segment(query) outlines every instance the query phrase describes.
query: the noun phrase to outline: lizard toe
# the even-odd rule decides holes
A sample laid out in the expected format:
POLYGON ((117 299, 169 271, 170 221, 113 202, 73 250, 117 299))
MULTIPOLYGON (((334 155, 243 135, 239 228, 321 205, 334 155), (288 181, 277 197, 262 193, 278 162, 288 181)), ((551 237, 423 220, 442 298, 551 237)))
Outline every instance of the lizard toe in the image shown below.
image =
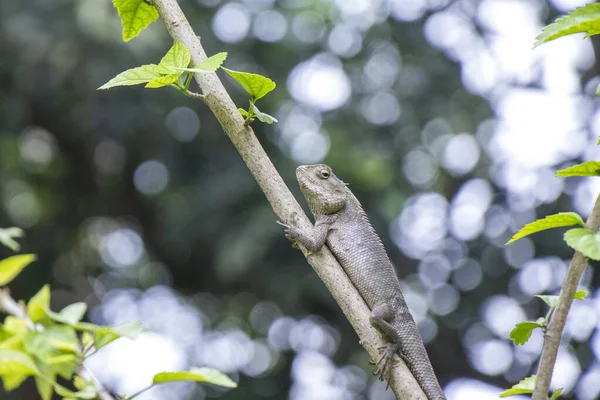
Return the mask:
POLYGON ((378 376, 379 380, 383 381, 385 379, 388 383, 386 389, 389 387, 389 371, 390 371, 393 357, 398 351, 399 347, 398 343, 389 342, 387 345, 380 348, 381 356, 376 364, 378 367, 374 374, 378 376))

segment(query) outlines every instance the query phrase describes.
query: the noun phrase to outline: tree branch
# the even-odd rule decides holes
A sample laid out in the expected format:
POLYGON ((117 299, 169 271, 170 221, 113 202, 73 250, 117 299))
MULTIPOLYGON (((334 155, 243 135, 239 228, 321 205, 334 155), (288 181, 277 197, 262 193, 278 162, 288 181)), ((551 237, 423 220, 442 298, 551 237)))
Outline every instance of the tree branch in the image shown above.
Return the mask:
MULTIPOLYGON (((544 341, 541 359, 538 369, 535 388, 532 398, 532 400, 547 400, 552 375, 566 319, 582 274, 587 264, 587 258, 579 252, 575 252, 562 287, 558 304, 552 315, 549 327, 544 336, 544 341)), ((587 227, 593 231, 597 231, 600 225, 600 194, 595 203, 591 213, 586 222, 587 227)))
MULTIPOLYGON (((308 226, 310 222, 280 176, 257 139, 250 127, 244 126, 244 120, 215 73, 196 73, 194 76, 204 96, 204 100, 219 121, 225 133, 229 137, 267 198, 278 218, 282 221, 290 220, 293 213, 299 215, 300 226, 308 226)), ((309 254, 306 249, 301 248, 307 260, 332 294, 357 333, 362 344, 374 361, 379 359, 378 348, 384 345, 383 340, 369 322, 370 310, 337 261, 326 247, 320 252, 309 254)), ((193 65, 198 64, 206 58, 205 52, 176 0, 152 0, 173 39, 183 42, 191 52, 193 65)), ((394 366, 391 371, 390 385, 399 400, 426 400, 425 396, 405 364, 396 356, 394 366)))

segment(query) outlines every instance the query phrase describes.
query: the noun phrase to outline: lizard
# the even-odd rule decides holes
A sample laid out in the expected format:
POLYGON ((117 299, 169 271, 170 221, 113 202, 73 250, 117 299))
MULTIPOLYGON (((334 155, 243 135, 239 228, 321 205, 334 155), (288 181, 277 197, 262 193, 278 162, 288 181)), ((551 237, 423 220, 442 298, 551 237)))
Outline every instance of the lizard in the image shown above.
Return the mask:
POLYGON ((299 227, 295 213, 287 223, 277 221, 284 228, 285 236, 297 247, 298 242, 312 252, 319 251, 326 243, 370 309, 370 322, 382 335, 387 344, 379 349, 382 357, 376 362, 371 363, 378 365, 374 374, 379 375, 380 380, 387 379, 392 357, 397 353, 404 359, 413 375, 429 400, 445 400, 446 398, 437 380, 418 329, 402 294, 398 278, 381 240, 373 228, 360 203, 345 183, 335 176, 330 167, 324 164, 298 166, 296 176, 301 190, 315 219, 314 227, 308 229, 299 227))

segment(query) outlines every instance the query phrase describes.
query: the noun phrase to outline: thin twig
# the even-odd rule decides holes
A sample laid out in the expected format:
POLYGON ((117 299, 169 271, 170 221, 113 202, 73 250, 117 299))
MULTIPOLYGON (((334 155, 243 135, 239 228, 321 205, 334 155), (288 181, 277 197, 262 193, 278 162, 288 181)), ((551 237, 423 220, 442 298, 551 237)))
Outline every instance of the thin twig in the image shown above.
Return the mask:
POLYGON ((186 90, 182 92, 187 96, 192 98, 197 99, 204 101, 205 101, 205 95, 194 92, 187 90, 186 90))
MULTIPOLYGON (((44 328, 38 325, 38 326, 29 318, 25 305, 17 303, 10 295, 10 292, 8 288, 0 289, 0 310, 16 317, 25 320, 28 326, 32 330, 36 330, 40 331, 44 328)), ((110 394, 103 386, 83 364, 77 369, 77 375, 85 379, 87 377, 93 382, 100 400, 115 400, 115 397, 110 394)))
MULTIPOLYGON (((559 302, 553 313, 549 326, 544 336, 544 341, 540 363, 538 369, 535 389, 531 400, 547 400, 552 375, 566 319, 582 274, 587 264, 587 258, 579 252, 575 252, 573 257, 560 293, 559 302)), ((600 225, 600 194, 595 203, 591 213, 586 223, 587 227, 596 233, 600 225)))
MULTIPOLYGON (((279 220, 289 221, 294 213, 299 216, 299 224, 307 227, 310 222, 280 176, 254 134, 251 128, 244 125, 244 120, 215 73, 194 73, 195 79, 205 97, 205 101, 220 123, 225 133, 229 137, 267 198, 279 220)), ((369 323, 370 310, 337 261, 328 249, 309 254, 305 248, 301 248, 307 260, 332 294, 335 299, 359 336, 360 341, 374 360, 379 360, 378 348, 384 345, 382 338, 369 323)), ((207 58, 204 49, 178 4, 177 0, 152 0, 173 39, 184 43, 191 53, 193 66, 207 58)), ((425 396, 414 378, 404 363, 396 355, 394 365, 390 372, 390 385, 397 398, 403 400, 426 400, 425 396)))

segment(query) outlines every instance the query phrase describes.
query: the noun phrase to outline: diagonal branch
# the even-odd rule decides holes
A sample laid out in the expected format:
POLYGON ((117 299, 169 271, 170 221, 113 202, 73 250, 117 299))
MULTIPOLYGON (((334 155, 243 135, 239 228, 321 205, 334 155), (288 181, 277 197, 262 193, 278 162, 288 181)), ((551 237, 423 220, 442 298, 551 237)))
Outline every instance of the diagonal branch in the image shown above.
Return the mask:
MULTIPOLYGON (((267 198, 278 218, 283 221, 290 220, 293 213, 298 214, 300 226, 308 226, 310 222, 280 176, 254 134, 251 128, 244 125, 244 120, 215 73, 195 73, 195 78, 202 92, 205 101, 220 123, 225 133, 229 137, 267 198)), ((333 296, 357 333, 362 343, 374 361, 379 359, 378 348, 383 346, 384 342, 369 322, 370 311, 362 298, 330 251, 325 248, 320 252, 309 254, 306 249, 302 248, 304 255, 333 296)), ((198 64, 206 58, 205 52, 176 0, 152 0, 173 39, 183 42, 191 52, 193 64, 198 64)), ((399 400, 426 400, 425 396, 405 364, 396 356, 394 366, 391 371, 390 385, 399 400)))
MULTIPOLYGON (((531 400, 547 400, 550 383, 565 322, 582 274, 587 264, 587 258, 579 252, 575 252, 573 257, 560 293, 559 302, 553 313, 549 327, 544 336, 544 341, 540 363, 538 368, 535 389, 531 400)), ((591 213, 586 222, 587 227, 594 232, 598 230, 600 223, 600 194, 595 203, 591 213)))

